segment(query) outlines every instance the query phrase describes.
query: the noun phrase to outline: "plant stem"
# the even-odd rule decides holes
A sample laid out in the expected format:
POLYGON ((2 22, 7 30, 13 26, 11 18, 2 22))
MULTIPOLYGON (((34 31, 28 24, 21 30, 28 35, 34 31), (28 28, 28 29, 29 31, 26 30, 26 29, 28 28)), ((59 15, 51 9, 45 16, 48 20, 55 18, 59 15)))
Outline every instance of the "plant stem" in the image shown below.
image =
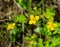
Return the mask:
MULTIPOLYGON (((26 47, 24 45, 24 23, 22 21, 22 25, 23 37, 22 47, 26 47)), ((19 5, 21 4, 19 4, 14 0, 14 3, 20 8, 21 12, 21 14, 23 14, 23 10, 21 6, 19 5)))
MULTIPOLYGON (((44 19, 45 21, 44 16, 44 0, 41 0, 42 4, 42 9, 43 17, 42 15, 43 22, 43 26, 44 24, 44 19)), ((40 39, 41 37, 41 30, 40 32, 40 39)))
POLYGON ((23 40, 22 47, 24 47, 24 41, 25 43, 24 38, 24 23, 22 23, 22 27, 23 35, 23 40))

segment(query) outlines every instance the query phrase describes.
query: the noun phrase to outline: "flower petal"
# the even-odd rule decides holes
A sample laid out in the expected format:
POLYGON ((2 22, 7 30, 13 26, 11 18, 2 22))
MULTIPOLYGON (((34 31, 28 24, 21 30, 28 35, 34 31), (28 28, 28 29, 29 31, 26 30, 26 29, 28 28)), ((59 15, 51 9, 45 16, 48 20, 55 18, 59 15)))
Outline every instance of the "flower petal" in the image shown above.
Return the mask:
POLYGON ((33 15, 30 15, 30 18, 31 20, 35 18, 34 17, 33 15))
POLYGON ((39 16, 35 16, 35 20, 39 20, 39 16))
POLYGON ((29 24, 32 24, 32 20, 31 21, 30 19, 29 24))

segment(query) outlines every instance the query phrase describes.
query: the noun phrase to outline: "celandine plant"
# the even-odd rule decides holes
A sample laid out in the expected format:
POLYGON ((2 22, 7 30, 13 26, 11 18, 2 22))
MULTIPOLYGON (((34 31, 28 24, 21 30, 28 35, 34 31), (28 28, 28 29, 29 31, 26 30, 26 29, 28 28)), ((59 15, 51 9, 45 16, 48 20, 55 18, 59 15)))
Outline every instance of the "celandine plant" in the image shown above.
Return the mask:
POLYGON ((8 32, 9 30, 12 36, 13 36, 11 40, 12 42, 19 43, 26 46, 27 47, 60 47, 60 23, 59 23, 56 21, 54 21, 55 11, 53 7, 46 7, 44 12, 43 13, 42 6, 42 2, 37 3, 36 6, 33 7, 31 6, 32 0, 27 0, 29 1, 25 0, 24 1, 22 0, 16 0, 16 3, 22 8, 22 12, 24 10, 28 11, 25 15, 25 11, 24 13, 17 15, 19 16, 14 17, 13 21, 10 25, 9 23, 7 27, 8 32), (23 41, 22 42, 18 42, 17 39, 18 35, 20 38, 19 37, 19 41, 23 41), (22 39, 19 35, 21 35, 22 32, 22 37, 23 37, 22 39), (25 24, 22 24, 23 23, 25 24))

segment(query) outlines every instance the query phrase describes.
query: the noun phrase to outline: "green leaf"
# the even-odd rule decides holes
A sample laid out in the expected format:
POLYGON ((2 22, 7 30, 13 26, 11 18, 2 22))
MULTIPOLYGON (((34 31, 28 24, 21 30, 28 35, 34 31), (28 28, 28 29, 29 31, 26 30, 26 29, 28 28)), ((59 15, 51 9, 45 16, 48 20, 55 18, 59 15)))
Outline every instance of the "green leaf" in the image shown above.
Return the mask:
POLYGON ((43 42, 42 44, 43 41, 40 37, 38 40, 37 47, 43 47, 43 42))
POLYGON ((34 40, 35 38, 35 36, 31 36, 31 40, 34 40))
POLYGON ((35 29, 33 30, 37 33, 40 33, 40 27, 38 27, 35 29))
POLYGON ((25 37, 25 40, 30 40, 30 38, 29 37, 25 37))
POLYGON ((19 22, 21 22, 25 23, 26 22, 26 18, 25 15, 21 14, 20 17, 19 21, 20 20, 19 22))
POLYGON ((60 34, 60 30, 58 30, 58 34, 60 34))
POLYGON ((49 47, 49 41, 46 41, 45 47, 49 47))
POLYGON ((14 0, 18 3, 21 4, 22 2, 22 0, 14 0))
POLYGON ((15 17, 14 21, 17 22, 23 23, 21 22, 25 23, 26 22, 26 18, 25 15, 22 14, 20 15, 16 17, 15 17))

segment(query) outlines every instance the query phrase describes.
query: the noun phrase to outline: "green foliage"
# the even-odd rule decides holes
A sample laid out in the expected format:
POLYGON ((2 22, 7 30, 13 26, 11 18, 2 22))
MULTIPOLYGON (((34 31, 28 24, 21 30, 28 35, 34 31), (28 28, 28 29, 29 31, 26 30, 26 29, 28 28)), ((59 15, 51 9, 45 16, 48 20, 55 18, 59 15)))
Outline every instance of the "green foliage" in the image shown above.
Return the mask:
POLYGON ((55 12, 53 7, 47 7, 45 12, 47 16, 47 18, 48 16, 50 20, 53 20, 55 15, 55 12))
POLYGON ((26 22, 26 18, 25 15, 22 14, 18 16, 13 20, 16 22, 18 22, 23 23, 21 22, 25 23, 26 22))
MULTIPOLYGON (((46 6, 44 11, 42 7, 43 7, 43 2, 39 2, 36 4, 34 4, 36 5, 32 7, 32 1, 34 0, 16 0, 16 4, 17 2, 23 10, 25 10, 23 14, 19 14, 18 16, 14 17, 14 19, 10 22, 7 23, 14 23, 17 24, 13 27, 10 25, 8 26, 13 28, 9 30, 7 30, 5 31, 9 31, 10 35, 12 36, 10 40, 13 42, 17 42, 18 35, 20 37, 19 35, 21 35, 22 37, 20 38, 19 39, 19 45, 20 43, 23 44, 23 42, 21 43, 20 41, 24 41, 25 39, 25 42, 24 42, 26 45, 26 47, 60 47, 60 22, 54 21, 55 11, 53 7, 52 6, 50 7, 47 6, 47 8, 46 6), (36 22, 36 24, 32 24, 30 26, 29 21, 32 21, 34 23, 36 22), (34 15, 31 17, 30 19, 30 15, 34 15), (27 15, 29 17, 24 17, 27 15), (38 18, 35 17, 36 15, 37 17, 38 18), (39 18, 39 20, 35 20, 38 19, 39 18), (28 12, 25 12, 26 11, 28 12), (22 32, 22 35, 21 34, 22 32), (24 36, 24 39, 23 37, 24 36)), ((3 24, 2 27, 4 27, 6 29, 7 27, 7 26, 3 24)), ((1 34, 3 32, 0 32, 0 36, 1 34)))
POLYGON ((31 5, 32 0, 27 0, 29 1, 25 0, 16 0, 17 3, 20 4, 23 9, 28 9, 31 5))
MULTIPOLYGON (((60 29, 59 28, 60 28, 60 23, 58 23, 58 22, 54 21, 55 11, 53 7, 49 7, 48 6, 45 8, 44 13, 42 9, 42 7, 43 5, 42 5, 42 2, 37 3, 36 6, 34 6, 33 8, 31 7, 32 0, 28 0, 29 1, 25 0, 23 1, 23 0, 16 0, 16 1, 24 9, 28 11, 28 13, 27 13, 29 15, 39 16, 40 18, 35 25, 30 25, 28 24, 29 23, 29 17, 28 20, 26 18, 24 14, 21 14, 19 16, 15 17, 14 22, 19 22, 19 23, 26 23, 27 25, 25 25, 27 27, 25 28, 25 33, 27 33, 28 32, 28 36, 26 35, 24 39, 26 41, 26 44, 27 44, 26 47, 56 47, 56 46, 59 47, 59 44, 60 44, 60 39, 59 39, 60 31, 59 31, 60 29), (56 27, 53 27, 53 30, 50 30, 50 28, 52 28, 52 26, 51 25, 56 26, 56 27), (49 21, 51 21, 51 23, 47 24, 49 21), (31 34, 36 33, 35 36, 31 34), (31 26, 33 26, 33 30, 31 26), (51 24, 50 26, 49 24, 51 24), (27 26, 27 25, 29 25, 27 26), (37 26, 35 27, 35 26, 37 26), (49 28, 49 27, 51 27, 49 28), (28 28, 26 29, 26 28, 28 28), (36 34, 38 34, 36 35, 36 34), (40 36, 38 37, 38 36, 40 36), (56 39, 56 38, 58 38, 56 39), (52 23, 52 24, 51 24, 52 23), (54 24, 54 25, 53 24, 54 24), (47 27, 48 27, 48 28, 47 27), (33 33, 32 32, 33 32, 33 33), (30 34, 30 35, 29 35, 30 34), (56 35, 57 34, 57 35, 56 35), (58 37, 57 37, 58 36, 58 37)), ((15 27, 15 29, 12 30, 12 33, 14 35, 13 40, 15 40, 16 41, 16 37, 21 31, 22 30, 22 26, 21 27, 19 26, 18 30, 16 27, 18 26, 15 27)), ((18 24, 17 24, 18 25, 18 24)))
POLYGON ((25 37, 26 43, 28 44, 27 47, 36 47, 37 42, 36 41, 36 37, 34 36, 27 37, 29 36, 25 37))
POLYGON ((39 38, 37 43, 37 47, 43 47, 43 42, 42 44, 43 40, 40 38, 39 38))

